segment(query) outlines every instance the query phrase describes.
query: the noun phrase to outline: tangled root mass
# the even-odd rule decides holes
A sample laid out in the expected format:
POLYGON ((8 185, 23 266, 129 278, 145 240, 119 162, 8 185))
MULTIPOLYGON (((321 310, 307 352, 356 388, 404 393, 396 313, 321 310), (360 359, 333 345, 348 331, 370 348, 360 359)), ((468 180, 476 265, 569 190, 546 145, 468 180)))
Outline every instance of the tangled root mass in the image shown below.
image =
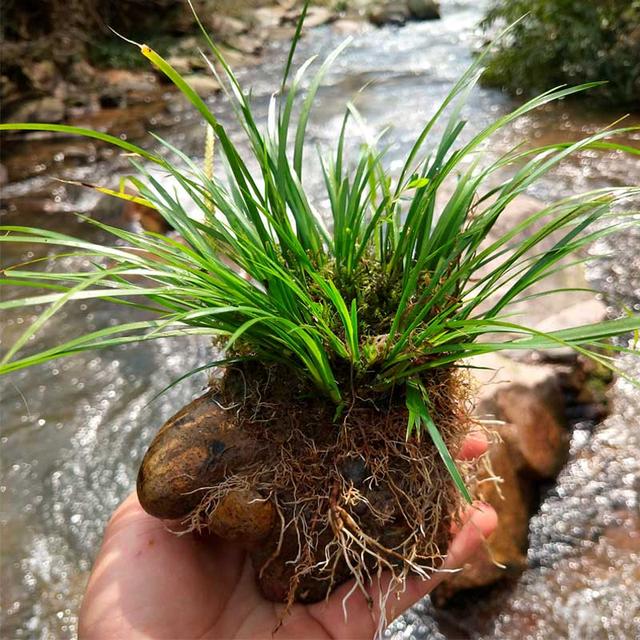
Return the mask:
MULTIPOLYGON (((253 462, 240 469, 227 469, 223 480, 209 487, 186 521, 189 530, 211 529, 221 536, 242 541, 250 550, 260 588, 267 599, 288 603, 320 601, 346 579, 355 578, 354 586, 367 595, 369 585, 387 572, 391 577, 382 599, 400 590, 409 574, 427 577, 440 566, 448 546, 451 520, 460 510, 459 496, 428 434, 406 440, 407 414, 403 398, 388 395, 362 399, 356 397, 337 420, 334 415, 335 408, 312 392, 289 381, 284 370, 229 369, 217 388, 223 403, 236 414, 236 426, 256 442, 253 462)), ((454 370, 440 370, 424 381, 430 393, 434 419, 450 452, 458 451, 471 423, 468 410, 468 386, 454 370)))

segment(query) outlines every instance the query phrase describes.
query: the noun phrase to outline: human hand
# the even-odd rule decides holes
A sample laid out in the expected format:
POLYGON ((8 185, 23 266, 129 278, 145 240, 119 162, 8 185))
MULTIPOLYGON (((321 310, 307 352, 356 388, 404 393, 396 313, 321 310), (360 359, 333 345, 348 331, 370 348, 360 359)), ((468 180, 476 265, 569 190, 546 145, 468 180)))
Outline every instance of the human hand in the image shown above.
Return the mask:
MULTIPOLYGON (((249 556, 241 547, 212 536, 185 535, 180 537, 170 533, 162 522, 143 511, 136 496, 132 494, 115 512, 106 529, 103 543, 89 580, 80 615, 79 634, 82 640, 135 640, 152 639, 190 640, 195 638, 236 639, 271 638, 282 617, 284 605, 265 600, 258 590, 249 556)), ((348 620, 344 619, 342 601, 353 585, 348 582, 331 594, 327 601, 309 605, 296 604, 290 610, 275 635, 276 640, 297 639, 371 639, 375 634, 380 616, 380 610, 370 610, 363 595, 356 591, 348 601, 348 620)), ((487 505, 474 505, 468 509, 464 525, 456 532, 443 568, 456 569, 468 562, 497 525, 496 513, 487 505)), ((430 592, 446 577, 447 573, 436 573, 427 581, 412 576, 398 599, 390 598, 386 615, 388 620, 392 620, 430 592)), ((458 455, 461 459, 475 458, 486 450, 486 441, 476 437, 466 441, 458 455)))

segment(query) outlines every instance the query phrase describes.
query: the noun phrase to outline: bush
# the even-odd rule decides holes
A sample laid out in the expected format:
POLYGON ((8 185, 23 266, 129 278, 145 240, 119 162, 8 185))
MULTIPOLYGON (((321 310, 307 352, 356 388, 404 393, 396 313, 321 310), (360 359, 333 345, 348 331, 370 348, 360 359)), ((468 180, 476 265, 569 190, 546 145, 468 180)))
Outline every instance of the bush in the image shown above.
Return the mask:
POLYGON ((640 104, 640 0, 604 0, 596 2, 584 2, 580 0, 495 0, 482 23, 484 30, 509 24, 525 16, 497 46, 483 77, 483 82, 490 86, 499 86, 517 94, 535 93, 560 85, 605 80, 607 84, 592 91, 591 96, 600 104, 628 106, 640 104))

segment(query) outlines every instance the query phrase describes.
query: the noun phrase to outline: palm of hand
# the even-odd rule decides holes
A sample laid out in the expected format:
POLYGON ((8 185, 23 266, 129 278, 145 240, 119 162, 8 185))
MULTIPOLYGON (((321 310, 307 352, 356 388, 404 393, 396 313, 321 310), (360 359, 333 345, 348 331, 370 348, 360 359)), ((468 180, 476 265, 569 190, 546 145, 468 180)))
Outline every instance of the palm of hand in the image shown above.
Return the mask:
MULTIPOLYGON (((256 586, 253 569, 247 553, 237 546, 216 538, 190 535, 178 537, 167 531, 162 522, 146 514, 140 506, 136 496, 132 494, 114 514, 105 533, 105 538, 88 585, 80 617, 80 637, 100 639, 114 638, 141 639, 159 638, 174 639, 209 638, 270 638, 282 617, 283 605, 265 601, 256 586)), ((363 596, 356 592, 348 602, 349 618, 344 620, 342 601, 352 585, 347 583, 333 593, 327 601, 311 605, 294 605, 275 635, 279 639, 373 638, 380 613, 369 609, 363 596)), ((459 567, 470 559, 497 524, 495 514, 489 507, 475 508, 469 511, 469 519, 453 540, 446 563, 447 568, 459 567)), ((411 578, 403 595, 389 603, 387 619, 391 620, 433 589, 445 575, 437 573, 429 582, 411 578)), ((481 452, 485 445, 468 445, 459 457, 471 457, 481 452)))

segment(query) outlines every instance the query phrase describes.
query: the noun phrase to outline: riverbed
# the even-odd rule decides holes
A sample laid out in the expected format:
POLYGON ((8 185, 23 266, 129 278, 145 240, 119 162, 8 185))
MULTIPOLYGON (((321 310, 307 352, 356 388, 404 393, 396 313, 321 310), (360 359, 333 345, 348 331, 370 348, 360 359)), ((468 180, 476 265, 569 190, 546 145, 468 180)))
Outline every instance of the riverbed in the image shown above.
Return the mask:
MULTIPOLYGON (((204 388, 205 378, 193 377, 152 402, 156 393, 185 372, 212 358, 209 341, 186 338, 79 355, 2 378, 2 494, 1 547, 3 638, 74 638, 81 595, 106 522, 113 509, 134 487, 137 468, 147 445, 161 423, 204 388)), ((579 424, 574 432, 569 463, 531 522, 529 568, 520 578, 504 586, 468 596, 444 611, 435 611, 427 600, 388 630, 392 638, 640 638, 640 393, 622 378, 614 384, 611 415, 602 425, 579 424)), ((466 0, 443 3, 443 20, 375 30, 364 25, 352 31, 353 41, 328 74, 310 125, 311 142, 323 146, 335 141, 347 99, 356 103, 370 133, 388 127, 389 158, 392 168, 409 149, 418 131, 471 60, 472 52, 482 38, 477 30, 482 3, 466 0)), ((54 181, 52 177, 110 183, 128 162, 104 148, 72 140, 30 139, 11 148, 18 158, 13 180, 4 190, 3 223, 45 226, 98 241, 104 234, 72 215, 78 211, 117 224, 119 209, 89 190, 54 181)), ((625 231, 596 247, 588 270, 591 285, 602 291, 613 315, 625 306, 640 312, 640 233, 625 231)), ((538 144, 574 138, 604 127, 621 114, 595 112, 577 102, 547 107, 521 119, 485 153, 503 153, 519 139, 538 144)), ((614 153, 584 153, 541 181, 530 195, 545 200, 599 187, 640 182, 639 162, 614 153)), ((137 140, 143 122, 195 158, 203 156, 203 124, 174 97, 168 109, 156 113, 148 106, 126 133, 137 140)), ((41 348, 99 327, 131 320, 131 312, 100 303, 75 305, 58 314, 35 336, 41 348)), ((285 42, 272 42, 261 65, 238 71, 242 82, 251 86, 258 110, 264 117, 272 89, 278 85, 286 48, 285 42)), ((465 110, 470 135, 518 103, 494 90, 477 88, 465 110)), ((345 38, 346 27, 340 23, 311 31, 300 45, 299 62, 315 53, 325 54, 345 38)), ((40 310, 5 312, 1 342, 5 350, 40 310)), ((3 250, 4 265, 45 255, 41 248, 22 245, 19 250, 3 250)), ((217 115, 238 135, 223 97, 211 101, 217 115)), ((628 373, 640 377, 637 358, 626 357, 618 365, 628 373)), ((320 172, 312 171, 307 177, 311 190, 320 186, 320 172)), ((640 136, 630 134, 626 143, 639 147, 640 136)), ((64 259, 67 266, 80 266, 72 255, 64 259)))

